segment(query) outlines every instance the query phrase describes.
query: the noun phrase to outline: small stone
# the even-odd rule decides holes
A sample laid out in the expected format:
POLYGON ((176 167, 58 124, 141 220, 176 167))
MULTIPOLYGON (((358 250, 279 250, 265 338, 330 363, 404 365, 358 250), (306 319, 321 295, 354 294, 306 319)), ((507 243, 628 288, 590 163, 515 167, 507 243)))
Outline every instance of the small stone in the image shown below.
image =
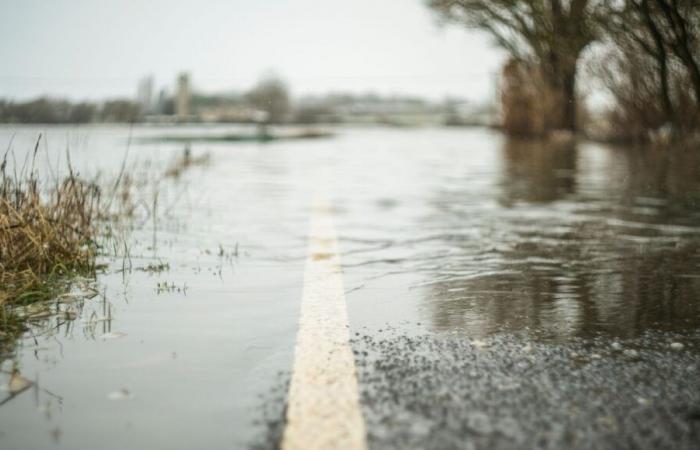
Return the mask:
POLYGON ((637 401, 640 405, 645 406, 649 405, 651 403, 650 400, 647 399, 642 397, 637 397, 637 401))
POLYGON ((628 349, 623 351, 623 355, 629 358, 635 359, 639 357, 639 352, 633 349, 628 349))
POLYGON ((526 437, 519 423, 514 419, 510 417, 506 417, 497 422, 496 429, 505 436, 519 444, 521 444, 525 441, 526 437))
POLYGON ((674 342, 670 344, 670 348, 673 350, 680 351, 678 350, 683 350, 684 346, 682 343, 678 342, 674 342))
POLYGON ((467 420, 467 426, 474 431, 479 434, 486 435, 492 433, 493 429, 493 425, 489 417, 485 414, 481 412, 473 412, 468 415, 467 420))
POLYGON ((623 349, 622 345, 618 342, 613 342, 611 345, 612 349, 616 351, 620 351, 623 349))

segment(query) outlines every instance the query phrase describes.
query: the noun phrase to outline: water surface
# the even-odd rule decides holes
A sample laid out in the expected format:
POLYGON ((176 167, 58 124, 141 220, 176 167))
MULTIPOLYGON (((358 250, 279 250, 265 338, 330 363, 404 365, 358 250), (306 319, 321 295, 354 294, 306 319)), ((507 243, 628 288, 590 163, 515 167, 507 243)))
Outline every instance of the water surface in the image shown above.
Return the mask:
POLYGON ((183 144, 147 142, 139 138, 174 133, 226 133, 231 127, 214 126, 181 130, 156 127, 0 127, 0 146, 11 145, 20 162, 43 132, 41 169, 57 171, 68 147, 73 164, 82 174, 116 174, 126 158, 129 175, 150 178, 141 199, 146 206, 158 195, 158 222, 145 220, 131 236, 130 259, 106 258, 110 269, 99 277, 100 295, 86 303, 76 321, 58 320, 28 333, 2 367, 6 372, 15 361, 24 375, 39 385, 0 407, 0 448, 148 448, 245 447, 262 431, 252 422, 262 401, 279 382, 278 372, 290 371, 302 284, 310 206, 315 195, 325 195, 332 204, 341 250, 352 331, 377 335, 390 328, 401 333, 428 333, 475 337, 511 332, 535 340, 638 336, 650 330, 683 333, 700 327, 700 153, 617 148, 589 143, 548 144, 532 141, 512 141, 485 129, 410 129, 340 127, 334 139, 261 143, 193 143, 192 154, 211 153, 211 165, 188 170, 178 181, 158 179, 169 163, 183 151, 183 144), (167 261, 169 269, 155 274, 137 269, 167 261))

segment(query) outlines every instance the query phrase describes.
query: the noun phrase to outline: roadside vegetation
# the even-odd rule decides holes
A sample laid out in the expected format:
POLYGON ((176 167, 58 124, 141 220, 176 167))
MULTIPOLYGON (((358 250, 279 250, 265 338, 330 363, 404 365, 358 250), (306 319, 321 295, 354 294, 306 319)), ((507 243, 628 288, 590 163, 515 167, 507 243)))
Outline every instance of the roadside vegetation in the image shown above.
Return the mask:
POLYGON ((98 252, 98 221, 106 211, 101 190, 97 184, 80 178, 70 170, 68 176, 49 187, 41 181, 34 167, 38 145, 32 156, 32 163, 20 172, 8 169, 8 151, 0 164, 0 351, 23 330, 22 322, 13 311, 14 307, 51 299, 71 289, 71 279, 75 277, 94 278, 98 267, 96 260, 98 252))
MULTIPOLYGON (((97 295, 96 284, 97 275, 107 267, 101 263, 104 257, 123 258, 125 268, 129 259, 128 232, 141 221, 143 226, 150 220, 155 221, 159 183, 169 177, 177 178, 190 167, 205 164, 210 155, 192 156, 189 149, 158 177, 134 178, 126 168, 126 161, 115 179, 86 178, 78 175, 73 169, 67 156, 67 175, 60 177, 53 173, 40 175, 36 165, 39 141, 22 165, 18 165, 9 149, 0 161, 0 355, 8 353, 16 339, 32 321, 55 316, 58 312, 70 321, 78 316, 70 304, 76 300, 83 300, 97 295)), ((160 262, 156 269, 162 271, 169 267, 167 262, 160 262)))

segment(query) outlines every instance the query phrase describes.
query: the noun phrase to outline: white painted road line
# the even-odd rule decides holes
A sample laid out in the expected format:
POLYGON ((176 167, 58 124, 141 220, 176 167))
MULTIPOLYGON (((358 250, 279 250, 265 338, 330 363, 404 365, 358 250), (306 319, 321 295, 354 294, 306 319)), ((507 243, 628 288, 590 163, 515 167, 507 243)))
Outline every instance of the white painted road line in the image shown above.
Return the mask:
POLYGON ((363 450, 367 448, 365 426, 360 407, 356 367, 349 342, 348 318, 343 287, 342 273, 331 212, 327 202, 321 199, 314 202, 311 221, 308 258, 306 262, 299 328, 295 351, 295 360, 288 398, 286 424, 281 444, 281 450, 363 450))

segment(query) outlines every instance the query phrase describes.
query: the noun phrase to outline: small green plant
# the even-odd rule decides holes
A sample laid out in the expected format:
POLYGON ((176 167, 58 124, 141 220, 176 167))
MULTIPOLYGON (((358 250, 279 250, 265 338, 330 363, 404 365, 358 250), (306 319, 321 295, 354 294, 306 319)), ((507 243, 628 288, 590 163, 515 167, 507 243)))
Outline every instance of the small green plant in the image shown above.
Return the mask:
POLYGON ((188 287, 187 287, 186 283, 181 286, 177 285, 173 282, 158 282, 156 286, 156 294, 167 293, 182 293, 186 295, 188 287))
POLYGON ((170 264, 166 262, 159 261, 158 263, 151 263, 146 266, 137 268, 136 270, 153 274, 161 273, 170 270, 170 264))

